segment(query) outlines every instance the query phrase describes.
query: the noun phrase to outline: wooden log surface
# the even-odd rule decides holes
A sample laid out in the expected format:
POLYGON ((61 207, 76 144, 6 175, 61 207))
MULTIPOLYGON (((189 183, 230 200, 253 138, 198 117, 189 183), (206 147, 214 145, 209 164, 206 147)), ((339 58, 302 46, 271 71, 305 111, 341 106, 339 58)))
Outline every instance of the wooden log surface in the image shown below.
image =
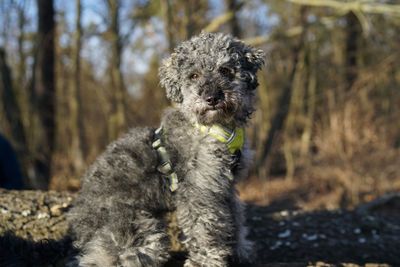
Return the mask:
MULTIPOLYGON (((252 266, 278 266, 282 267, 311 266, 400 266, 400 214, 399 210, 400 198, 398 193, 394 195, 362 205, 359 210, 349 211, 315 211, 311 212, 276 209, 272 207, 249 206, 247 211, 248 223, 251 229, 250 238, 256 242, 259 263, 252 266)), ((0 267, 11 267, 38 266, 42 267, 53 266, 65 266, 68 259, 76 253, 72 248, 67 232, 68 227, 65 218, 65 214, 72 205, 75 195, 67 192, 17 191, 9 191, 0 189, 0 267)), ((182 266, 185 256, 180 252, 174 253, 171 261, 166 266, 182 266)), ((173 239, 175 234, 174 225, 170 230, 173 239)))

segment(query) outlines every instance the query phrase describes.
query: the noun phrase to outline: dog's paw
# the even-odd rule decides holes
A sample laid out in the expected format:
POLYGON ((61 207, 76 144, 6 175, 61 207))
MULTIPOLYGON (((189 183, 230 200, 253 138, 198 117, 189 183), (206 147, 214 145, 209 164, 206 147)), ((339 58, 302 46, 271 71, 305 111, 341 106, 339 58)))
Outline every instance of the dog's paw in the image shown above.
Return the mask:
POLYGON ((239 263, 253 263, 255 262, 257 257, 253 242, 249 240, 245 239, 243 239, 239 244, 236 250, 234 262, 235 261, 239 263))
POLYGON ((161 266, 165 262, 166 262, 169 257, 168 251, 161 251, 158 253, 153 253, 156 251, 151 250, 132 248, 125 250, 125 252, 119 255, 119 262, 121 267, 144 267, 153 266, 151 267, 161 266))
POLYGON ((120 255, 120 266, 123 267, 134 267, 155 266, 155 264, 152 258, 148 255, 140 252, 135 249, 131 250, 128 250, 124 252, 124 253, 120 255))
POLYGON ((184 267, 201 267, 201 266, 193 262, 192 260, 188 259, 187 259, 184 264, 184 267))
POLYGON ((217 262, 213 260, 202 262, 204 263, 197 263, 191 260, 192 259, 187 259, 184 264, 184 267, 227 267, 228 265, 228 263, 224 262, 217 262))

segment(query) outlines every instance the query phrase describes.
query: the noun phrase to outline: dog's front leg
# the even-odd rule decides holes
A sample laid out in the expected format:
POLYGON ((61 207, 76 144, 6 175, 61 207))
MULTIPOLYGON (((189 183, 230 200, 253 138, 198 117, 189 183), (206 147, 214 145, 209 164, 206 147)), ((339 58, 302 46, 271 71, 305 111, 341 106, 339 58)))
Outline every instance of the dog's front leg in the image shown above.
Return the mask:
POLYGON ((192 197, 186 201, 182 201, 177 208, 177 213, 178 221, 183 233, 182 241, 187 249, 189 254, 189 258, 185 263, 184 267, 223 267, 227 266, 228 257, 232 256, 233 252, 234 230, 233 219, 229 209, 224 205, 213 205, 208 202, 216 197, 205 192, 198 194, 193 193, 192 197))
POLYGON ((238 262, 243 264, 256 262, 256 255, 253 242, 247 239, 248 229, 245 222, 244 205, 235 194, 233 200, 235 204, 235 209, 234 213, 236 225, 236 232, 237 230, 236 238, 237 242, 235 252, 233 259, 238 262))
POLYGON ((182 241, 189 253, 189 257, 185 263, 184 267, 227 267, 228 258, 234 254, 235 240, 235 218, 233 214, 232 192, 233 188, 231 181, 219 173, 214 173, 211 171, 204 171, 200 168, 188 174, 185 182, 179 190, 177 198, 177 216, 179 225, 182 229, 183 235, 182 241))

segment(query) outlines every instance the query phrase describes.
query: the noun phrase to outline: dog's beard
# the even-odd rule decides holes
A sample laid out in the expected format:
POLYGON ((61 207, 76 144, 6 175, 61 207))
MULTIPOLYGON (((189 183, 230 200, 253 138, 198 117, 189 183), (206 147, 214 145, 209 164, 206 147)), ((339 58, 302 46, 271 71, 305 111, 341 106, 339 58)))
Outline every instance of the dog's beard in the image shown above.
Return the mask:
POLYGON ((200 112, 197 116, 199 123, 208 125, 217 123, 224 124, 229 124, 232 119, 232 116, 228 116, 230 115, 226 113, 220 108, 215 108, 217 109, 207 109, 200 112))
POLYGON ((225 92, 224 95, 224 100, 223 100, 215 106, 211 106, 207 105, 204 101, 200 100, 194 106, 194 112, 196 116, 199 123, 209 125, 217 123, 225 125, 231 124, 235 117, 236 111, 237 113, 240 107, 239 105, 240 101, 238 101, 234 93, 229 92, 225 92))

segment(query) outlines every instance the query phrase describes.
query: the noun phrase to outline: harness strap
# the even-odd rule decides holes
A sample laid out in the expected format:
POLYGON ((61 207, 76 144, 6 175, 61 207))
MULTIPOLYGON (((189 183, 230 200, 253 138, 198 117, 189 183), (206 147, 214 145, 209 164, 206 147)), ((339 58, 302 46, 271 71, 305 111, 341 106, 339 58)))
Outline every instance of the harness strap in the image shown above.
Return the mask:
POLYGON ((244 144, 245 137, 245 133, 243 128, 238 128, 231 130, 221 125, 217 124, 211 126, 207 126, 196 123, 195 126, 197 128, 204 134, 211 136, 222 143, 226 144, 230 153, 235 154, 243 148, 244 144))
MULTIPOLYGON (((195 127, 199 129, 202 134, 208 135, 214 138, 220 142, 226 144, 230 153, 233 155, 233 168, 235 168, 240 158, 240 153, 244 145, 244 141, 245 137, 243 128, 238 128, 231 130, 227 128, 220 125, 216 124, 212 126, 207 126, 199 124, 195 124, 195 127)), ((169 189, 173 192, 177 190, 179 181, 176 173, 175 172, 168 153, 166 149, 163 145, 162 137, 163 133, 163 129, 161 125, 154 133, 154 140, 152 146, 157 152, 160 162, 156 169, 169 181, 169 189)), ((233 180, 232 174, 228 175, 229 180, 233 180)))
POLYGON ((169 183, 169 188, 173 193, 178 187, 178 179, 177 174, 173 171, 173 167, 168 153, 165 147, 163 146, 162 141, 162 137, 163 131, 162 126, 155 131, 154 136, 155 136, 154 140, 152 144, 152 147, 156 150, 160 160, 160 163, 157 168, 158 171, 163 174, 166 179, 168 179, 169 183))

